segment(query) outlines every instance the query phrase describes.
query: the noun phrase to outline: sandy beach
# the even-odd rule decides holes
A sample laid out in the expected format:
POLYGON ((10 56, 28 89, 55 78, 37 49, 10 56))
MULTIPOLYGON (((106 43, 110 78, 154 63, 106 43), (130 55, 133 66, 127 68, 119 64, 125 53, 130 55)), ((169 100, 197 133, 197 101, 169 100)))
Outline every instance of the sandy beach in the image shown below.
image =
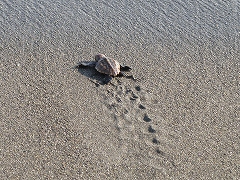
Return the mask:
POLYGON ((20 1, 2 0, 0 4, 0 105, 0 180, 21 179, 115 179, 123 180, 154 179, 240 179, 240 40, 240 2, 236 0, 229 1, 215 0, 198 0, 194 1, 176 0, 130 1, 126 0, 114 1, 86 0, 81 1, 69 0, 50 1, 44 0, 20 1), (101 75, 91 68, 78 69, 74 68, 80 61, 92 61, 97 53, 102 53, 132 68, 131 73, 137 81, 122 77, 116 77, 108 85, 101 85, 101 75))

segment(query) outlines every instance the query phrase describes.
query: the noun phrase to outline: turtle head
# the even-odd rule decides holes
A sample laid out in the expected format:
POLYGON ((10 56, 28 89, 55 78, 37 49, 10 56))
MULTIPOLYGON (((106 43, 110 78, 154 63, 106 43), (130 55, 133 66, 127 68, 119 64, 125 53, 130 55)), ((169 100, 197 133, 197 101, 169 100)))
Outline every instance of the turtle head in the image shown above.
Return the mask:
POLYGON ((107 57, 103 54, 97 54, 95 57, 95 61, 98 61, 103 58, 105 58, 107 57))

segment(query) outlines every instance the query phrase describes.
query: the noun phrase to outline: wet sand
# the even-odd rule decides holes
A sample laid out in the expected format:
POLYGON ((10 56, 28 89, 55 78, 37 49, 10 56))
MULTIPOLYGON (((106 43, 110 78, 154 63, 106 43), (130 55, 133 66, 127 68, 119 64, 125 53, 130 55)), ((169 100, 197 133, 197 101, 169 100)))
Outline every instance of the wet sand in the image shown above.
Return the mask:
POLYGON ((64 1, 52 2, 48 1, 16 2, 8 0, 0 2, 0 61, 1 85, 0 98, 1 102, 0 125, 0 179, 238 179, 240 170, 239 118, 240 106, 239 95, 240 23, 239 19, 240 5, 238 0, 227 2, 216 0, 211 2, 204 0, 192 2, 168 0, 147 2, 143 1, 134 2, 128 1, 64 1), (108 85, 97 85, 102 78, 92 69, 75 69, 74 66, 80 61, 92 61, 96 53, 102 53, 132 67, 131 73, 138 81, 125 78, 116 78, 108 85))

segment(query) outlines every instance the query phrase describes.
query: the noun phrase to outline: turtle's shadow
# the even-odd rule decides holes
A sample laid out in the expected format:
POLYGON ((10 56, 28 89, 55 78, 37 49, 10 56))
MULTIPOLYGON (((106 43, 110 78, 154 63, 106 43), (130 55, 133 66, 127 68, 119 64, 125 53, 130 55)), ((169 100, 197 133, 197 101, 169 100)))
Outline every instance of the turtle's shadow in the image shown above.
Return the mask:
POLYGON ((94 67, 76 67, 78 71, 78 72, 87 77, 94 82, 97 86, 97 84, 100 85, 104 85, 107 83, 104 83, 105 79, 109 77, 109 76, 103 74, 98 72, 94 67))

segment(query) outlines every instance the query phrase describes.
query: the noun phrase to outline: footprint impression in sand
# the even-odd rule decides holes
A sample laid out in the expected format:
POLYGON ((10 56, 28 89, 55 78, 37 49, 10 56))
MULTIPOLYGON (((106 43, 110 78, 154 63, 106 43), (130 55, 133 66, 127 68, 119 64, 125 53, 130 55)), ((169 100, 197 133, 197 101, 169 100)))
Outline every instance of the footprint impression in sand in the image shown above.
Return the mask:
POLYGON ((120 139, 134 139, 138 141, 142 141, 142 138, 152 136, 152 139, 150 140, 151 144, 146 143, 155 149, 155 153, 159 155, 163 158, 167 160, 175 168, 175 164, 171 156, 160 149, 161 144, 157 137, 157 131, 154 127, 154 121, 148 113, 148 109, 144 104, 149 98, 148 92, 147 92, 139 86, 136 86, 132 88, 124 85, 118 80, 116 85, 113 84, 109 86, 102 86, 100 87, 108 90, 104 91, 101 91, 104 98, 103 108, 107 111, 110 111, 113 117, 114 121, 114 126, 120 134, 120 139))
MULTIPOLYGON (((143 90, 140 86, 136 86, 133 88, 127 87, 118 81, 117 85, 103 86, 100 88, 108 88, 102 95, 104 98, 104 109, 111 112, 114 119, 115 127, 119 132, 122 139, 130 139, 132 138, 137 139, 140 137, 135 137, 147 130, 148 134, 152 134, 152 138, 151 142, 153 147, 155 147, 155 152, 162 156, 166 156, 166 153, 165 153, 159 149, 160 142, 155 135, 157 131, 152 125, 153 121, 147 111, 147 107, 143 104, 147 99, 148 93, 143 90), (142 126, 143 123, 146 126, 142 126), (139 124, 139 120, 141 121, 139 124)), ((100 91, 103 92, 105 91, 100 91)))

